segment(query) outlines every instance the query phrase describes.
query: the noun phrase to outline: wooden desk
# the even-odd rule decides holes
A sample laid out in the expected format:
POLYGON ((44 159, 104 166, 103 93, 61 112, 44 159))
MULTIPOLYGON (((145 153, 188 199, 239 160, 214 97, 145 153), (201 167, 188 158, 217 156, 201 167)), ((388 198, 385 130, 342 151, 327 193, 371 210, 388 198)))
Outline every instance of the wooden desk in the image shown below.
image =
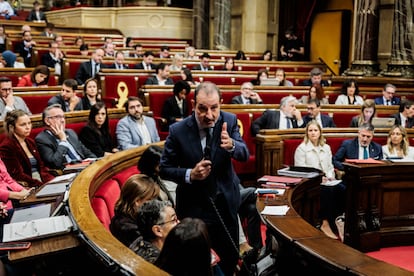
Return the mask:
POLYGON ((314 192, 319 189, 320 178, 316 178, 303 181, 293 188, 286 190, 284 194, 278 196, 274 199, 259 198, 257 202, 257 209, 261 212, 265 206, 274 205, 288 205, 290 208, 285 216, 262 215, 263 220, 272 234, 276 237, 278 243, 277 262, 280 275, 306 275, 314 273, 318 275, 410 275, 413 273, 403 269, 370 257, 353 248, 342 243, 338 240, 331 239, 313 226, 315 203, 320 197, 314 192))

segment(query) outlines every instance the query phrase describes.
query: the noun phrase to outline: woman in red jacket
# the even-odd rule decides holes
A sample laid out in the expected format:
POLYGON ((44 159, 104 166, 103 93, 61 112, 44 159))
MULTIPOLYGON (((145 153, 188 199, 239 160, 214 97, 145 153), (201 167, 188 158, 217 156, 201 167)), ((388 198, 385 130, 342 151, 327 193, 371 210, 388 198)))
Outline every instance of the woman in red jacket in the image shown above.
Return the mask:
POLYGON ((47 87, 48 85, 49 78, 50 74, 50 71, 48 67, 44 65, 39 65, 29 74, 27 74, 21 77, 18 82, 17 87, 47 87))

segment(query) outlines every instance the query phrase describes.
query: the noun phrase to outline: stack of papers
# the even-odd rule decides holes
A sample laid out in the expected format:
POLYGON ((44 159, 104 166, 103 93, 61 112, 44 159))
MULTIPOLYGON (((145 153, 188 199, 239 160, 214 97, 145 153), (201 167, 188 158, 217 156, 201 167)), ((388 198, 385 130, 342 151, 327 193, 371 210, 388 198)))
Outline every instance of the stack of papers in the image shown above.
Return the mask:
POLYGON ((302 178, 313 178, 319 176, 320 173, 316 172, 308 172, 296 170, 292 169, 288 167, 288 168, 279 169, 278 171, 277 171, 279 175, 302 178))
POLYGON ((290 207, 286 205, 282 205, 280 206, 265 206, 264 210, 260 213, 263 215, 286 215, 286 214, 290 207))

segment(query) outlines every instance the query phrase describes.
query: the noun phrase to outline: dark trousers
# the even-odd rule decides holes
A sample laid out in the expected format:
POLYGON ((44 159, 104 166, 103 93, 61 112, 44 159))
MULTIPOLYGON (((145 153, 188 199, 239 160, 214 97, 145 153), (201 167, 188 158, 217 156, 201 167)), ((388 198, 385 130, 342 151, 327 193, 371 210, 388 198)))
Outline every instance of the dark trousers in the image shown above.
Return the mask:
POLYGON ((321 220, 328 220, 330 224, 332 229, 335 229, 335 218, 344 212, 345 191, 345 187, 342 182, 337 185, 333 186, 327 186, 321 185, 320 202, 320 207, 319 216, 321 220))
POLYGON ((256 204, 257 197, 255 193, 255 187, 248 187, 246 188, 241 188, 240 193, 241 199, 241 203, 239 209, 239 215, 242 220, 247 219, 247 237, 250 245, 257 250, 261 249, 263 245, 262 237, 261 232, 261 218, 259 212, 257 211, 256 204))

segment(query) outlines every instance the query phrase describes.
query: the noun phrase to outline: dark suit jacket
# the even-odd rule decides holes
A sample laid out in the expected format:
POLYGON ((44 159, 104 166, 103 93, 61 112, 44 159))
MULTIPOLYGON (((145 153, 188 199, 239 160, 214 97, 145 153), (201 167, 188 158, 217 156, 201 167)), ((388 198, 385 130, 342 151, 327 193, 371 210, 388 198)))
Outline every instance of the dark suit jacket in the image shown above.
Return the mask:
MULTIPOLYGON (((172 124, 176 122, 176 118, 183 118, 188 116, 189 115, 188 110, 188 104, 186 99, 183 100, 183 109, 182 113, 178 105, 174 95, 165 101, 162 109, 161 116, 167 120, 168 126, 172 124)), ((167 126, 167 129, 163 129, 163 131, 169 131, 167 126)))
POLYGON ((31 62, 33 55, 33 47, 25 49, 25 46, 23 41, 20 41, 15 47, 15 53, 19 53, 22 58, 24 59, 24 63, 26 67, 33 67, 31 66, 31 62))
POLYGON ((31 187, 35 186, 39 186, 48 181, 54 178, 53 175, 48 172, 49 168, 45 167, 43 162, 41 158, 35 142, 32 138, 28 137, 26 139, 26 144, 29 150, 37 162, 38 170, 41 176, 42 182, 32 178, 32 166, 30 161, 24 150, 20 144, 17 140, 14 135, 11 137, 6 136, 0 146, 0 155, 2 160, 5 164, 8 172, 12 178, 19 182, 25 182, 31 187))
MULTIPOLYGON (((263 112, 263 114, 252 123, 251 131, 253 136, 255 136, 259 133, 260 129, 278 129, 279 127, 280 115, 280 111, 271 110, 267 110, 263 112)), ((299 127, 297 121, 291 118, 292 128, 297 128, 299 127)))
MULTIPOLYGON (((198 65, 194 65, 191 69, 192 70, 202 70, 202 69, 200 64, 196 64, 198 65)), ((209 65, 208 70, 208 71, 213 70, 209 65)))
MULTIPOLYGON (((382 96, 380 97, 378 97, 374 99, 376 105, 383 105, 385 104, 382 96)), ((396 97, 393 97, 391 100, 391 105, 399 105, 400 103, 400 98, 396 97)))
MULTIPOLYGON (((212 170, 209 177, 203 181, 193 181, 191 185, 184 182, 185 178, 186 170, 194 167, 199 161, 203 159, 203 150, 200 141, 199 129, 195 117, 194 113, 183 120, 171 125, 169 131, 169 135, 165 143, 164 150, 160 165, 160 173, 161 178, 168 179, 177 183, 178 185, 176 192, 177 198, 176 203, 176 209, 178 217, 183 218, 188 216, 201 218, 212 217, 216 218, 216 214, 211 208, 210 196, 215 197, 217 193, 223 194, 228 209, 219 211, 230 215, 231 220, 229 226, 237 226, 237 212, 240 202, 240 190, 239 185, 240 181, 234 170, 232 163, 232 158, 239 161, 246 162, 249 156, 249 152, 245 143, 240 135, 236 115, 222 111, 214 129, 211 140, 211 150, 212 170), (224 122, 227 122, 227 130, 229 134, 235 142, 235 150, 231 153, 225 150, 220 147, 221 139, 221 129, 224 122)), ((229 216, 223 216, 226 221, 228 221, 229 216)))
MULTIPOLYGON (((359 155, 359 146, 358 137, 343 141, 340 147, 336 153, 333 157, 333 161, 334 167, 340 170, 344 169, 342 162, 346 159, 358 159, 359 155)), ((371 141, 368 148, 369 156, 371 158, 379 160, 383 159, 382 146, 377 143, 371 141)))
MULTIPOLYGON (((76 74, 75 79, 78 83, 79 85, 83 85, 86 80, 92 77, 92 63, 90 59, 89 61, 88 61, 81 63, 76 74)), ((100 64, 100 69, 105 68, 107 67, 103 64, 100 64)))
MULTIPOLYGON (((63 145, 59 145, 59 143, 55 136, 53 136, 48 130, 44 130, 38 134, 35 139, 41 157, 45 163, 46 166, 53 169, 63 169, 67 161, 65 157, 69 149, 63 145)), ((67 136, 67 141, 71 144, 82 159, 91 158, 96 158, 96 155, 94 154, 81 143, 77 135, 74 131, 70 129, 66 129, 65 132, 67 136)))
POLYGON ((107 152, 111 152, 114 147, 111 135, 110 136, 109 129, 106 133, 102 133, 102 135, 99 135, 91 126, 87 125, 80 131, 79 138, 82 143, 98 157, 103 157, 106 151, 107 152))
POLYGON ((62 63, 62 60, 55 60, 51 57, 50 53, 44 53, 41 58, 41 64, 45 65, 50 68, 54 68, 56 63, 62 63))
MULTIPOLYGON (((241 95, 237 95, 239 96, 234 96, 231 101, 231 104, 244 104, 243 100, 241 95)), ((252 104, 260 104, 264 102, 259 102, 255 99, 249 99, 251 105, 252 104)))
MULTIPOLYGON (((404 127, 405 127, 405 122, 404 125, 402 125, 401 121, 401 118, 400 113, 395 113, 397 114, 393 114, 389 117, 395 118, 395 124, 397 125, 401 125, 404 127)), ((414 118, 408 118, 408 124, 407 128, 412 128, 414 125, 414 118)))
MULTIPOLYGON (((312 84, 311 79, 306 79, 308 80, 304 80, 302 83, 302 86, 308 86, 308 87, 312 86, 312 84)), ((321 80, 321 86, 329 86, 329 82, 326 80, 321 80)))
MULTIPOLYGON (((142 62, 141 62, 137 64, 135 64, 134 68, 137 69, 144 69, 144 66, 142 62)), ((154 69, 154 65, 153 64, 149 65, 151 66, 151 70, 154 69)))
MULTIPOLYGON (((110 65, 106 68, 112 69, 116 69, 116 67, 115 63, 114 63, 110 65)), ((121 69, 118 70, 127 69, 129 68, 128 64, 123 64, 123 68, 121 69)))
MULTIPOLYGON (((48 104, 48 106, 54 104, 60 104, 63 111, 65 112, 69 112, 71 111, 67 109, 66 104, 62 96, 60 95, 56 95, 49 99, 48 104)), ((82 100, 75 106, 74 110, 83 110, 82 101, 82 100)))
MULTIPOLYGON (((329 116, 325 114, 320 114, 321 116, 322 127, 324 128, 331 127, 336 127, 336 126, 332 118, 329 116)), ((307 115, 303 117, 303 122, 304 122, 302 126, 300 127, 306 127, 306 125, 314 118, 312 118, 308 115, 307 115)))
MULTIPOLYGON (((158 80, 156 76, 153 76, 146 79, 145 84, 152 85, 159 85, 158 80)), ((167 78, 166 82, 164 83, 167 85, 174 85, 174 83, 172 79, 171 78, 167 78)))
MULTIPOLYGON (((36 21, 38 20, 36 16, 36 12, 33 10, 32 9, 26 19, 26 21, 36 21)), ((46 17, 43 11, 39 11, 39 14, 40 20, 46 21, 46 17)))

